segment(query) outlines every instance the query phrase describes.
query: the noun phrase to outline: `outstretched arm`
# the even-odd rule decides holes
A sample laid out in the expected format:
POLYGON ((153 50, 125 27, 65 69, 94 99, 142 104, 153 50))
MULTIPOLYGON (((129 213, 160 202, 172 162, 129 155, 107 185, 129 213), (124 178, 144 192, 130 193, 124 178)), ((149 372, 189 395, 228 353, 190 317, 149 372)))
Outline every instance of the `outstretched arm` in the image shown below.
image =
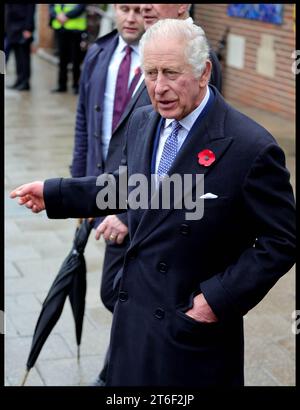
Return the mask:
POLYGON ((23 185, 11 192, 10 197, 15 198, 19 197, 19 204, 24 205, 35 213, 40 212, 45 209, 49 219, 77 218, 81 217, 85 218, 102 216, 124 212, 127 208, 127 184, 121 190, 118 183, 118 175, 108 174, 103 174, 98 177, 68 178, 56 178, 48 179, 43 182, 39 181, 34 182, 23 185))

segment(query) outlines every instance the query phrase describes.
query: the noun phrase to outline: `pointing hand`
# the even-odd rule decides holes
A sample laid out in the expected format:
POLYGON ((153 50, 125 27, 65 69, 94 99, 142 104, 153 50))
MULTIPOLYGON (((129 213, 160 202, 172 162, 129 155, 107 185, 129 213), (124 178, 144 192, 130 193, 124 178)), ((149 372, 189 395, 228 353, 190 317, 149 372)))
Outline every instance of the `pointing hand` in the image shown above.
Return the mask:
POLYGON ((21 205, 24 205, 35 213, 38 213, 45 209, 44 197, 43 194, 44 182, 40 181, 36 181, 34 182, 22 185, 17 188, 10 193, 10 198, 15 198, 19 197, 18 203, 21 205))

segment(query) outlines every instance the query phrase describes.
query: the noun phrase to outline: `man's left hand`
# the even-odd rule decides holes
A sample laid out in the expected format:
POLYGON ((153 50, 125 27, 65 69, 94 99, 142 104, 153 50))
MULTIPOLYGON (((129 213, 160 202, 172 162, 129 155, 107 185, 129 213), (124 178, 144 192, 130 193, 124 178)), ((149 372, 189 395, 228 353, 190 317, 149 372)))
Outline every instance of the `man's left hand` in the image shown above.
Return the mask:
POLYGON ((27 30, 24 30, 22 33, 23 36, 26 40, 31 38, 32 36, 32 32, 27 30))
POLYGON ((110 215, 105 218, 101 224, 97 227, 95 237, 97 241, 99 239, 101 235, 103 235, 104 239, 112 242, 116 242, 118 244, 122 244, 124 240, 128 233, 128 227, 115 215, 110 215))
POLYGON ((207 323, 217 322, 219 320, 218 319, 207 302, 203 294, 202 293, 194 297, 193 304, 193 308, 184 313, 191 317, 195 320, 200 322, 207 323))

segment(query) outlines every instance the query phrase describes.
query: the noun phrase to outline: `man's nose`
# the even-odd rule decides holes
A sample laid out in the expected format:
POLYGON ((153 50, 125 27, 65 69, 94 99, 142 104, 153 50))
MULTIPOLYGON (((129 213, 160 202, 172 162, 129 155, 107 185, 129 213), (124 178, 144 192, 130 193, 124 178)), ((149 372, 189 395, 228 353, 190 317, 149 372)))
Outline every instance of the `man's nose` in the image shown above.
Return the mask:
POLYGON ((158 73, 155 85, 155 93, 158 94, 162 94, 168 90, 168 84, 165 77, 162 73, 158 73))
POLYGON ((135 22, 136 20, 136 15, 134 10, 130 10, 127 14, 127 21, 131 22, 135 22))

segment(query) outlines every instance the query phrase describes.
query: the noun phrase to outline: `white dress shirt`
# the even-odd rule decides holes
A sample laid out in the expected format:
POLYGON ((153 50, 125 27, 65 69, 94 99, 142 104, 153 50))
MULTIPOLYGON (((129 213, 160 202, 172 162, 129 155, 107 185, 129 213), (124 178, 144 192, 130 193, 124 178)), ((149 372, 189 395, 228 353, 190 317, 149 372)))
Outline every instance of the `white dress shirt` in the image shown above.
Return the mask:
MULTIPOLYGON (((107 73, 106 84, 104 96, 103 109, 102 136, 101 140, 102 142, 102 152, 104 160, 106 159, 112 132, 112 123, 114 103, 114 99, 117 77, 119 66, 125 55, 125 50, 127 43, 119 36, 118 44, 111 58, 107 73)), ((132 51, 131 54, 131 64, 128 88, 135 74, 135 70, 140 66, 140 60, 138 44, 131 44, 132 51)), ((133 96, 136 91, 143 80, 143 76, 142 75, 134 91, 133 96)))

